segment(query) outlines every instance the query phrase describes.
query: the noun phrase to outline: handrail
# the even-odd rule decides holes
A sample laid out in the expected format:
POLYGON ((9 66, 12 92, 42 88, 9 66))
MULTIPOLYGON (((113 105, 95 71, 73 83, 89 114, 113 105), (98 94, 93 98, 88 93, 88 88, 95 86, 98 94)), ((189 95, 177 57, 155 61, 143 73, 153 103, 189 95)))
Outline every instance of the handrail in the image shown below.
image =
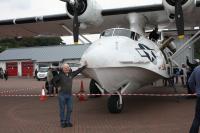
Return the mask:
POLYGON ((171 57, 171 59, 173 59, 177 57, 179 55, 187 48, 190 46, 200 38, 200 30, 194 35, 180 47, 171 57))

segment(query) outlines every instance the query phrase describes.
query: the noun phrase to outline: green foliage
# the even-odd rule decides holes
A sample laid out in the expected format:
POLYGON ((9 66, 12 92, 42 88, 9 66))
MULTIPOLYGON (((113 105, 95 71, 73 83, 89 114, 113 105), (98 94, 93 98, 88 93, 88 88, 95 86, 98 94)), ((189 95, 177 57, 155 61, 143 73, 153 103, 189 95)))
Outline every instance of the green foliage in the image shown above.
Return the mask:
POLYGON ((63 44, 62 39, 59 37, 42 37, 38 38, 22 38, 8 39, 4 39, 0 40, 0 52, 1 52, 7 49, 8 48, 12 48, 27 47, 45 46, 50 46, 63 44))

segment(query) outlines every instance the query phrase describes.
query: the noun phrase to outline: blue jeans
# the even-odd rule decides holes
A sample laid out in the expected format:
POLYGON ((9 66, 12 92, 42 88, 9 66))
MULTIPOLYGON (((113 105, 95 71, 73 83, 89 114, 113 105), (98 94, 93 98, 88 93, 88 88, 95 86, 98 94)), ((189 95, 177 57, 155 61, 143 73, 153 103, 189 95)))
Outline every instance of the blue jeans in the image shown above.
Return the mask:
POLYGON ((195 116, 191 127, 190 130, 190 132, 188 133, 198 133, 200 124, 200 97, 197 97, 196 108, 195 112, 195 116))
POLYGON ((60 117, 61 123, 71 123, 71 119, 72 107, 72 99, 73 101, 72 97, 73 99, 72 95, 62 92, 60 92, 58 97, 59 101, 60 117), (68 108, 65 108, 65 104, 66 106, 68 108))

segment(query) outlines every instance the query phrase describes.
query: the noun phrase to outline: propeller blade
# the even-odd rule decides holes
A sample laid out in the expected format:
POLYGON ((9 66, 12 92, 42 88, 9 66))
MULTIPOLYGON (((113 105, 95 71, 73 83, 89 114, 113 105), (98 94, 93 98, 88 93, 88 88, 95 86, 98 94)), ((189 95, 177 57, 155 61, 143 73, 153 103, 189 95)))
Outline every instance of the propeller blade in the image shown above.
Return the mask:
POLYGON ((78 44, 79 36, 79 27, 80 25, 78 19, 78 2, 76 1, 73 8, 74 10, 73 26, 73 31, 74 43, 77 44, 78 44))
POLYGON ((176 25, 179 39, 180 38, 184 38, 184 19, 183 15, 182 4, 181 5, 182 0, 176 0, 175 5, 175 17, 176 25))

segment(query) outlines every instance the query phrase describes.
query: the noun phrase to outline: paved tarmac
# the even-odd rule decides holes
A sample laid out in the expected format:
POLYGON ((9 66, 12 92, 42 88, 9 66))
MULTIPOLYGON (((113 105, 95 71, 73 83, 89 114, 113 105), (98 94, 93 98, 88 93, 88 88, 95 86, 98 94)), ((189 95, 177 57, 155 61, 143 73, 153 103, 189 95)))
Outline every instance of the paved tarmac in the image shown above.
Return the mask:
MULTIPOLYGON (((195 103, 195 99, 187 99, 184 97, 176 98, 178 97, 157 97, 135 96, 123 96, 125 104, 123 112, 119 114, 110 114, 107 109, 107 100, 108 96, 104 96, 94 99, 88 98, 88 100, 80 102, 75 96, 74 99, 72 118, 72 121, 74 125, 72 128, 60 128, 57 97, 48 97, 48 101, 41 102, 38 97, 12 97, 4 96, 2 95, 15 94, 41 94, 41 89, 44 83, 43 81, 37 81, 33 79, 23 79, 11 78, 7 81, 0 80, 0 133, 188 133, 194 115, 195 103)), ((173 89, 167 87, 153 86, 149 86, 139 90, 138 93, 173 93, 173 89)), ((80 79, 75 79, 73 86, 74 92, 78 92, 80 85, 80 79)), ((178 90, 179 93, 185 93, 187 90, 179 85, 178 90)), ((89 81, 88 79, 84 79, 84 86, 87 90, 89 81)))

